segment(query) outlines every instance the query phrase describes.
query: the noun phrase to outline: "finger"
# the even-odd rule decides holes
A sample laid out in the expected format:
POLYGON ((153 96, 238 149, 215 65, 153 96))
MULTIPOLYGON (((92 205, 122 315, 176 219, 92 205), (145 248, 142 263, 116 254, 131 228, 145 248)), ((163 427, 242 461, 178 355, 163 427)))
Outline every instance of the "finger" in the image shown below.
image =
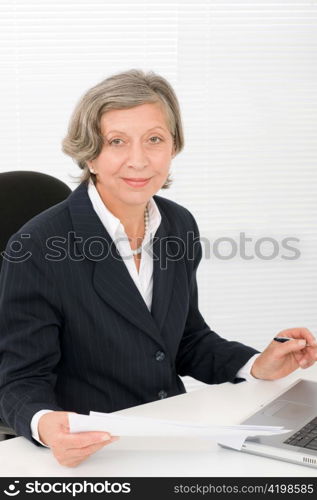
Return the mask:
POLYGON ((85 459, 79 459, 73 460, 75 459, 69 459, 69 460, 62 458, 64 459, 57 459, 58 463, 63 466, 67 467, 71 467, 72 468, 76 467, 82 463, 85 459))
POLYGON ((295 353, 299 355, 299 359, 297 359, 298 362, 300 366, 303 366, 303 364, 307 364, 311 365, 315 363, 317 358, 317 354, 312 350, 307 348, 305 349, 299 353, 295 353))
POLYGON ((312 349, 306 348, 306 353, 305 358, 310 362, 315 362, 317 359, 317 349, 312 349))
POLYGON ((79 460, 71 462, 67 465, 69 467, 74 468, 80 465, 85 459, 83 460, 79 460))
POLYGON ((59 434, 54 444, 59 447, 66 451, 67 450, 76 448, 82 448, 94 444, 103 443, 108 441, 111 439, 111 435, 109 433, 101 432, 88 432, 72 433, 68 433, 64 432, 59 434))
POLYGON ((55 451, 53 448, 53 453, 58 462, 63 465, 72 466, 72 464, 78 464, 83 461, 87 458, 92 454, 102 448, 105 444, 100 444, 98 445, 91 445, 91 447, 86 447, 86 449, 80 448, 82 449, 75 449, 64 451, 59 449, 55 451))
POLYGON ((63 429, 68 433, 70 432, 70 428, 68 415, 71 414, 75 414, 75 412, 72 412, 70 411, 65 413, 65 422, 63 424, 63 429))
POLYGON ((295 352, 293 352, 293 355, 298 364, 300 365, 300 362, 305 358, 304 351, 303 349, 303 351, 295 352))
POLYGON ((310 361, 306 359, 302 359, 304 360, 301 360, 299 364, 300 364, 301 368, 304 369, 308 368, 314 365, 315 361, 310 361))
POLYGON ((308 344, 315 346, 317 346, 317 343, 315 338, 311 331, 309 329, 302 327, 298 327, 300 328, 294 328, 281 331, 278 335, 278 336, 282 336, 287 337, 298 339, 302 338, 305 339, 308 344))
POLYGON ((66 453, 70 454, 72 456, 77 457, 89 455, 102 448, 118 440, 120 438, 116 436, 112 436, 110 440, 101 442, 101 443, 92 444, 81 448, 75 448, 67 450, 66 453))
POLYGON ((77 465, 86 459, 91 455, 106 446, 118 440, 119 438, 118 436, 114 436, 107 442, 91 445, 83 448, 67 450, 66 452, 61 452, 61 450, 56 451, 53 449, 54 456, 62 465, 71 466, 75 466, 77 465))
POLYGON ((292 353, 294 354, 305 349, 306 344, 306 340, 302 339, 296 339, 283 343, 279 343, 275 341, 272 342, 275 352, 278 358, 283 357, 288 354, 292 353))
POLYGON ((67 460, 73 460, 84 459, 88 457, 94 453, 98 451, 108 444, 110 444, 110 441, 106 442, 90 445, 82 448, 66 450, 65 457, 67 460))

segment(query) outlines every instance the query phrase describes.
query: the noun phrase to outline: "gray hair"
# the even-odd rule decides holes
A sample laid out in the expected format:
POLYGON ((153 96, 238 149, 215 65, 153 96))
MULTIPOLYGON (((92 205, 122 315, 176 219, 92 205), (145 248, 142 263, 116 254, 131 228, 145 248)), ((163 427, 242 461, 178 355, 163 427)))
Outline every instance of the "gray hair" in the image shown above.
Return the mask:
MULTIPOLYGON (((62 143, 63 152, 73 158, 83 171, 80 181, 87 181, 91 178, 95 182, 95 175, 90 172, 86 161, 95 159, 101 152, 103 145, 103 138, 101 134, 100 125, 102 115, 110 110, 131 108, 146 103, 161 103, 166 113, 168 127, 173 138, 175 154, 179 153, 184 148, 184 140, 179 103, 174 90, 166 79, 152 71, 146 73, 142 70, 132 69, 111 76, 90 89, 84 94, 78 103, 71 117, 67 134, 62 143)), ((172 180, 168 177, 162 188, 166 190, 171 184, 172 180)))

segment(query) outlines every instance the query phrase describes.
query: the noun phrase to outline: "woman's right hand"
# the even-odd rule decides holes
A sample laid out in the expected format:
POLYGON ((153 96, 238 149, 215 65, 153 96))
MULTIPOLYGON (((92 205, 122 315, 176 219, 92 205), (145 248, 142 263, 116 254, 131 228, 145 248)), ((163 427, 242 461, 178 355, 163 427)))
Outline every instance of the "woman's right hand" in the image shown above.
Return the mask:
POLYGON ((51 448, 54 455, 57 460, 62 466, 75 467, 94 453, 105 446, 119 439, 117 436, 112 436, 108 433, 104 432, 93 432, 69 433, 68 412, 56 411, 44 414, 39 420, 38 426, 39 438, 44 444, 51 448))

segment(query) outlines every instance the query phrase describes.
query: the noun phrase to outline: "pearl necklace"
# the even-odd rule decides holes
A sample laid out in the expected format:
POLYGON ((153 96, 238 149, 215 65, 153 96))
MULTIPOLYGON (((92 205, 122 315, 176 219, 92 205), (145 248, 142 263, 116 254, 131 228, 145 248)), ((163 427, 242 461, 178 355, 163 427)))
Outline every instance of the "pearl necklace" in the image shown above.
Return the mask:
MULTIPOLYGON (((145 227, 143 241, 147 233, 149 222, 149 214, 147 206, 144 213, 144 225, 145 227)), ((141 244, 137 249, 133 250, 131 250, 133 256, 141 253, 142 249, 142 242, 141 244)))

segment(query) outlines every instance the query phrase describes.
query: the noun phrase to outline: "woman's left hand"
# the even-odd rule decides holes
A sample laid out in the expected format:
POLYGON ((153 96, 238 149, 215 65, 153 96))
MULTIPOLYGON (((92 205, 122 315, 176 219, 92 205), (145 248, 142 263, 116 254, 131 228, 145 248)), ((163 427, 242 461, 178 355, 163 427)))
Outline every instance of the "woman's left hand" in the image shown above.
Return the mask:
POLYGON ((313 365, 317 359, 317 344, 316 340, 310 331, 306 328, 293 328, 280 331, 277 337, 288 337, 294 339, 283 343, 273 340, 257 358, 251 368, 251 373, 255 378, 267 380, 274 380, 288 375, 298 368, 307 368, 313 365), (310 346, 309 348, 306 344, 310 346))

